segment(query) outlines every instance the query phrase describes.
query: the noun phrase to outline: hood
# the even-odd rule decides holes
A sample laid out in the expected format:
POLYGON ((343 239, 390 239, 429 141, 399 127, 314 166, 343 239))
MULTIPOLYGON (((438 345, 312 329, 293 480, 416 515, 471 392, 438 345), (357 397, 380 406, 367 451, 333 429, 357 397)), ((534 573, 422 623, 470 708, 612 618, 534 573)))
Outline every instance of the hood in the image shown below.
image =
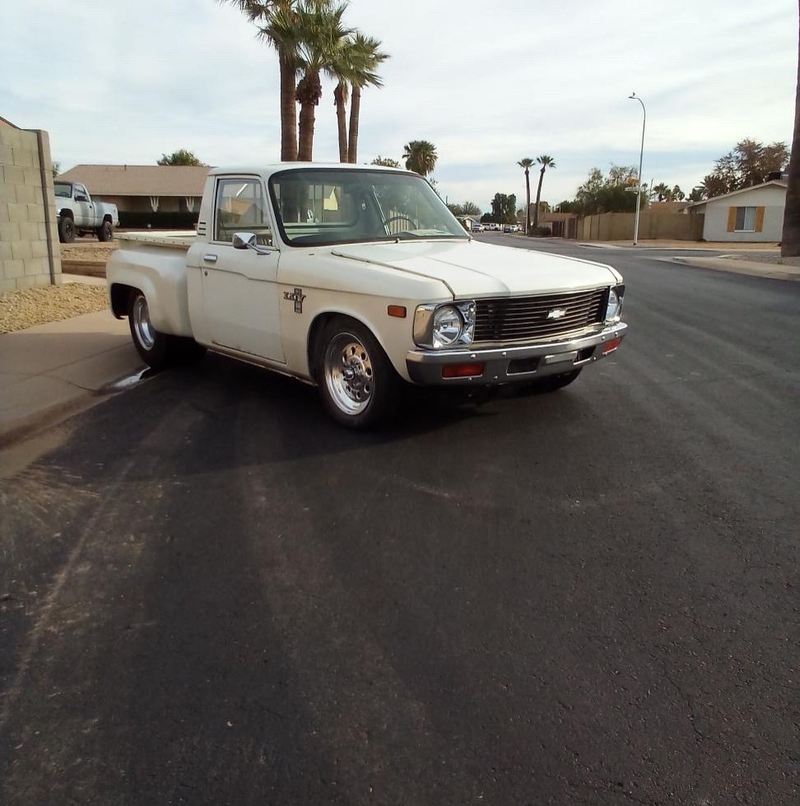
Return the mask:
POLYGON ((344 245, 333 250, 333 254, 343 258, 366 262, 439 280, 446 284, 456 298, 472 298, 566 292, 614 284, 621 281, 621 276, 610 267, 602 264, 520 248, 507 247, 470 241, 401 242, 344 245))

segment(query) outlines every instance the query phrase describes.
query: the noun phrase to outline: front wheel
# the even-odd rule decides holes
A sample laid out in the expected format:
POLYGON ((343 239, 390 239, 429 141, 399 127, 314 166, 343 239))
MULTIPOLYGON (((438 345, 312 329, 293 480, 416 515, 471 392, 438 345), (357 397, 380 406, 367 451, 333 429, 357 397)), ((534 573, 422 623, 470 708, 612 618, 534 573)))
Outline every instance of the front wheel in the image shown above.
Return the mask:
POLYGON ((360 323, 346 317, 337 317, 325 327, 318 345, 317 380, 325 409, 340 424, 351 429, 362 430, 374 427, 389 417, 397 405, 400 392, 400 380, 385 353, 372 333, 360 323))

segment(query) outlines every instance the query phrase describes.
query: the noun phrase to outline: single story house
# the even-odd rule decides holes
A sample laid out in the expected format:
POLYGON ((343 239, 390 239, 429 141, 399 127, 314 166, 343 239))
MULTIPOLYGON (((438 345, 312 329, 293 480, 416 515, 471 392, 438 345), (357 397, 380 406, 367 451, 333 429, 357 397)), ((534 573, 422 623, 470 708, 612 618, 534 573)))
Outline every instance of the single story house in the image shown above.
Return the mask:
POLYGON ((785 204, 788 182, 782 180, 773 180, 689 205, 685 212, 689 214, 704 213, 703 240, 721 242, 757 242, 772 243, 779 242, 782 237, 785 204))
POLYGON ((203 166, 111 165, 78 165, 58 176, 60 180, 80 182, 86 186, 92 196, 102 201, 116 204, 123 220, 125 213, 198 213, 208 167, 203 166))

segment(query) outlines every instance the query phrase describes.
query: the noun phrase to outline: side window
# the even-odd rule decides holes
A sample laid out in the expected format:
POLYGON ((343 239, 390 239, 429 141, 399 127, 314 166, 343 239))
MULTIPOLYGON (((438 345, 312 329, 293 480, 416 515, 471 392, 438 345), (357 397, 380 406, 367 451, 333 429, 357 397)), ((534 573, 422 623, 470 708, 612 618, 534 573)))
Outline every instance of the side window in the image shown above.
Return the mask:
POLYGON ((80 196, 87 197, 88 195, 85 188, 81 185, 77 184, 76 183, 74 191, 74 196, 76 197, 80 196))
POLYGON ((214 240, 230 243, 234 233, 243 231, 256 233, 258 244, 272 245, 272 235, 265 198, 260 180, 255 178, 225 178, 218 180, 215 201, 215 219, 214 240))

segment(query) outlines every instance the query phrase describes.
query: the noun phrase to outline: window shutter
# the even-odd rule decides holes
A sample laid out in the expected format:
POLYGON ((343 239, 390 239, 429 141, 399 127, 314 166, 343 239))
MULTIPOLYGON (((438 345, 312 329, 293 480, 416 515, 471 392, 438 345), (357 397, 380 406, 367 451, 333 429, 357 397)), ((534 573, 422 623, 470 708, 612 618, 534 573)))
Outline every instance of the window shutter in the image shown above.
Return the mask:
POLYGON ((755 232, 763 232, 763 226, 765 210, 765 207, 761 206, 756 208, 755 232))
POLYGON ((727 224, 727 232, 735 232, 735 227, 736 221, 737 209, 736 207, 729 207, 728 217, 727 224))

